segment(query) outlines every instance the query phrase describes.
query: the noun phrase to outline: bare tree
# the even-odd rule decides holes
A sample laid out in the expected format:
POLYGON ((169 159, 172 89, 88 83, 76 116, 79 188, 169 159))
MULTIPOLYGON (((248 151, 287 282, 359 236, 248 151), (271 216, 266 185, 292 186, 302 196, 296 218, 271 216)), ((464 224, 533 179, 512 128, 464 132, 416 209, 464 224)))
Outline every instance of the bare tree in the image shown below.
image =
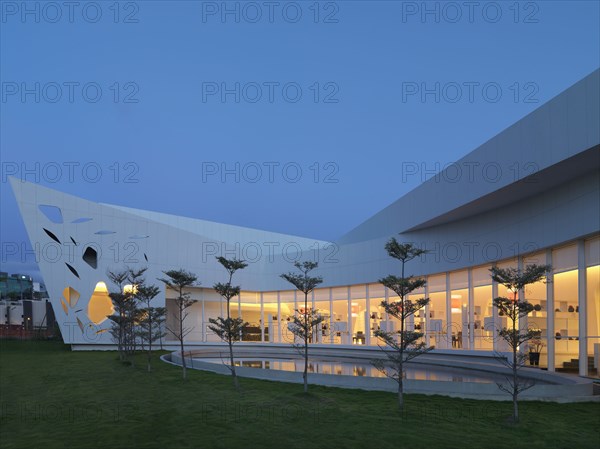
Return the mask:
POLYGON ((242 337, 244 328, 249 324, 240 317, 231 319, 230 308, 231 299, 239 295, 240 291, 240 286, 231 286, 233 276, 236 271, 247 267, 247 263, 241 260, 235 259, 227 259, 220 256, 216 258, 222 266, 226 269, 229 275, 227 283, 217 283, 212 287, 226 300, 226 306, 227 318, 219 317, 215 319, 209 318, 210 325, 208 326, 220 339, 228 344, 230 362, 228 366, 232 375, 235 389, 239 391, 239 381, 236 374, 233 350, 233 344, 242 337))
POLYGON ((433 349, 433 347, 427 347, 425 342, 419 341, 424 333, 406 329, 407 319, 429 303, 429 298, 420 298, 413 301, 406 298, 412 292, 422 287, 427 283, 424 279, 405 276, 405 263, 427 252, 415 247, 411 243, 403 244, 399 243, 394 237, 386 243, 385 248, 389 255, 401 261, 401 277, 390 275, 378 281, 395 293, 401 298, 397 301, 382 301, 381 305, 388 314, 399 320, 401 330, 392 332, 383 330, 376 330, 374 334, 383 341, 385 345, 377 344, 385 354, 387 360, 373 360, 373 365, 388 377, 396 381, 398 385, 398 404, 401 412, 404 407, 404 400, 403 395, 404 389, 403 380, 405 376, 405 364, 417 357, 433 349))
POLYGON ((183 379, 187 379, 187 371, 186 360, 184 352, 184 345, 185 337, 194 329, 185 326, 185 320, 189 314, 186 310, 192 306, 193 302, 190 298, 190 294, 184 289, 197 285, 197 276, 183 269, 164 271, 166 278, 160 278, 159 280, 165 283, 166 287, 175 291, 179 295, 175 298, 176 312, 174 315, 176 322, 176 328, 171 328, 167 326, 167 330, 173 334, 180 344, 181 355, 182 359, 183 379))
POLYGON ((508 386, 497 382, 499 388, 512 396, 513 404, 513 423, 519 422, 518 397, 520 393, 530 388, 535 384, 532 380, 519 377, 519 369, 525 364, 527 356, 524 352, 519 352, 519 348, 530 340, 539 338, 541 334, 539 330, 529 329, 520 331, 518 321, 528 315, 534 309, 533 305, 524 299, 519 299, 519 293, 528 285, 546 279, 548 273, 551 269, 550 265, 530 264, 522 270, 514 268, 502 268, 494 267, 490 269, 492 280, 506 287, 512 298, 498 297, 493 299, 493 304, 505 316, 510 320, 510 327, 504 327, 498 331, 499 336, 507 343, 512 352, 512 360, 500 357, 501 361, 512 370, 512 378, 506 377, 508 386))
POLYGON ((319 267, 317 262, 306 261, 302 263, 297 262, 293 265, 302 273, 292 273, 282 274, 281 277, 293 285, 304 294, 304 309, 295 309, 295 314, 289 328, 292 333, 302 341, 302 345, 293 345, 304 356, 304 369, 303 373, 304 389, 304 393, 308 393, 308 380, 309 340, 314 330, 325 318, 319 313, 308 306, 308 294, 312 292, 316 287, 323 282, 322 277, 314 277, 309 275, 310 271, 319 267))

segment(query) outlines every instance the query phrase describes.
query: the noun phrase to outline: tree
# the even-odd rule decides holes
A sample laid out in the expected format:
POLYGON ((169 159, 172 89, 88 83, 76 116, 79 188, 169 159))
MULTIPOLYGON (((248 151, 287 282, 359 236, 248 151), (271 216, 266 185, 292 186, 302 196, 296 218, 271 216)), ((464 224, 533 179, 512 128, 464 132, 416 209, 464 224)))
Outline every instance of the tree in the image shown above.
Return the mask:
POLYGON ((528 315, 534 309, 533 305, 524 299, 519 299, 519 292, 529 285, 547 278, 547 274, 551 269, 550 265, 530 264, 522 270, 514 268, 502 268, 494 267, 490 269, 492 280, 506 287, 512 298, 498 297, 493 299, 493 304, 510 322, 510 327, 504 327, 498 331, 499 336, 507 343, 512 352, 512 360, 501 357, 501 361, 512 370, 512 378, 506 377, 508 386, 497 383, 499 388, 512 396, 513 404, 513 422, 517 424, 519 420, 518 405, 518 394, 532 387, 534 384, 531 380, 520 378, 517 371, 525 364, 527 355, 523 352, 519 352, 520 347, 530 340, 540 338, 540 330, 535 329, 519 330, 518 321, 528 315))
POLYGON ((161 321, 164 321, 164 317, 166 313, 166 308, 162 307, 151 307, 152 299, 159 294, 160 290, 156 285, 147 285, 144 283, 138 286, 136 294, 137 298, 145 306, 140 309, 140 318, 139 325, 140 329, 138 334, 141 339, 142 343, 147 345, 147 371, 151 372, 151 360, 152 344, 163 337, 164 333, 161 328, 161 321))
POLYGON ((133 301, 131 301, 132 294, 132 290, 126 291, 124 288, 129 276, 129 269, 119 271, 108 271, 107 275, 109 279, 117 288, 109 292, 109 296, 114 306, 114 314, 107 317, 113 322, 110 332, 113 338, 117 343, 119 359, 124 362, 127 360, 126 340, 127 326, 132 306, 133 301))
POLYGON ((187 379, 187 369, 184 351, 184 341, 186 336, 190 333, 193 328, 189 328, 185 326, 185 320, 189 314, 187 310, 193 303, 188 292, 184 292, 185 289, 196 285, 197 276, 183 269, 164 271, 166 278, 160 278, 159 280, 165 283, 166 287, 176 292, 178 296, 175 298, 176 312, 174 316, 177 325, 173 328, 167 326, 167 330, 173 334, 180 344, 181 355, 182 359, 183 379, 187 379))
POLYGON ((158 332, 158 339, 160 347, 160 350, 163 350, 163 338, 166 334, 165 330, 166 330, 165 324, 166 320, 166 309, 165 307, 164 313, 156 316, 155 319, 156 325, 158 332))
POLYGON ((135 359, 134 357, 137 347, 139 332, 138 330, 142 316, 142 312, 138 306, 140 301, 138 290, 145 282, 143 276, 148 268, 142 268, 138 270, 127 268, 127 278, 128 284, 124 286, 124 291, 128 296, 125 325, 124 340, 124 348, 126 356, 130 359, 132 366, 135 366, 135 359))
POLYGON ((373 361, 374 366, 388 377, 396 381, 398 385, 398 404, 401 412, 404 408, 403 385, 405 364, 415 358, 433 349, 433 347, 427 347, 426 343, 418 341, 423 337, 423 333, 412 330, 406 330, 406 320, 429 303, 429 298, 420 298, 413 301, 406 298, 410 293, 426 285, 426 280, 410 276, 405 278, 405 263, 427 252, 417 248, 410 243, 401 244, 393 237, 386 243, 385 248, 389 255, 401 261, 401 277, 390 275, 378 281, 399 296, 399 301, 382 301, 381 305, 387 313, 400 321, 400 330, 392 332, 383 330, 376 330, 374 334, 383 341, 385 345, 377 344, 384 353, 387 359, 373 361))
POLYGON ((138 286, 143 283, 143 274, 148 269, 144 268, 137 270, 126 268, 121 271, 108 271, 107 275, 109 279, 117 288, 109 293, 115 309, 114 315, 107 316, 113 323, 111 331, 113 339, 117 341, 120 360, 129 363, 134 367, 134 356, 137 345, 137 328, 139 324, 140 314, 138 307, 138 300, 136 293, 138 286))
POLYGON ((241 318, 231 318, 230 311, 230 300, 240 294, 240 286, 231 286, 233 276, 236 271, 247 267, 247 263, 241 260, 235 259, 227 259, 220 256, 216 259, 227 271, 229 275, 228 282, 224 284, 222 283, 216 283, 213 287, 217 293, 221 295, 226 302, 226 306, 227 318, 219 317, 217 319, 209 318, 210 325, 208 326, 220 339, 228 344, 230 363, 228 367, 232 375, 235 389, 239 391, 239 381, 236 374, 233 350, 233 344, 242 336, 244 327, 249 324, 241 318))
POLYGON ((312 292, 316 287, 323 282, 322 277, 313 277, 308 274, 319 266, 317 262, 306 261, 302 263, 296 261, 294 265, 301 273, 292 273, 282 274, 281 277, 293 285, 304 294, 304 309, 295 309, 295 314, 289 328, 292 333, 302 341, 303 345, 293 345, 304 356, 304 369, 303 373, 304 389, 304 393, 308 393, 308 358, 309 360, 308 348, 309 340, 315 328, 324 321, 324 317, 317 311, 308 307, 308 294, 312 292))

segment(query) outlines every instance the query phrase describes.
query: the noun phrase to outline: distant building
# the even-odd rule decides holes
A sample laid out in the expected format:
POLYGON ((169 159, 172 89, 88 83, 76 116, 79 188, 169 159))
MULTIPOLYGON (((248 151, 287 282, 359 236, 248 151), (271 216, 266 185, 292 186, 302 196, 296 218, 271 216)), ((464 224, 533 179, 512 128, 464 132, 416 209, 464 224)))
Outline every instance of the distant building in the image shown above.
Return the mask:
POLYGON ((55 317, 51 302, 47 299, 42 300, 20 300, 16 301, 8 300, 0 300, 0 332, 4 335, 10 335, 10 333, 6 334, 6 330, 21 328, 26 331, 34 331, 38 329, 46 329, 53 330, 55 323, 55 317))
POLYGON ((33 280, 30 276, 19 274, 11 274, 10 276, 5 272, 0 272, 0 299, 33 299, 34 285, 33 280))
POLYGON ((3 335, 11 335, 10 333, 6 334, 7 329, 21 328, 27 331, 43 328, 53 329, 55 321, 55 316, 44 285, 34 281, 29 275, 15 274, 9 275, 5 272, 0 272, 0 327, 3 335))
POLYGON ((31 299, 45 299, 49 298, 48 293, 44 284, 37 282, 33 282, 33 298, 31 299))
POLYGON ((0 300, 5 299, 15 300, 34 299, 34 300, 45 299, 49 298, 45 285, 39 282, 34 282, 31 276, 20 274, 13 274, 9 275, 5 272, 0 272, 0 300))

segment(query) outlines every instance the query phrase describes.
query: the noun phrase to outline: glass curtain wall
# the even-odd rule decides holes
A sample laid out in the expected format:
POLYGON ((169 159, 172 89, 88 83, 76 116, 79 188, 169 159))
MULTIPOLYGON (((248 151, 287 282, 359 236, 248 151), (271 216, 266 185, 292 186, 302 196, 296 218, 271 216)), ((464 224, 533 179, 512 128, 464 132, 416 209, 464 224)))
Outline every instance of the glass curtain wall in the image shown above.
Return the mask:
POLYGON ((280 342, 280 323, 278 315, 278 307, 277 292, 265 292, 263 295, 263 322, 264 342, 280 342))
POLYGON ((213 289, 203 289, 202 296, 203 315, 202 322, 202 327, 203 341, 208 342, 221 342, 220 338, 211 330, 207 327, 210 325, 209 318, 217 319, 220 316, 226 316, 226 311, 224 305, 224 301, 213 289))
POLYGON ((554 274, 553 279, 554 298, 555 364, 556 369, 578 371, 579 335, 578 279, 578 265, 577 246, 573 244, 553 250, 552 257, 554 274))
POLYGON ((473 349, 480 350, 493 350, 493 341, 495 337, 494 326, 492 295, 492 284, 489 270, 491 266, 473 268, 471 273, 473 292, 473 345, 473 349))
POLYGON ((337 287, 332 289, 332 296, 333 302, 332 306, 333 310, 332 330, 334 334, 334 343, 347 345, 352 343, 351 342, 350 326, 348 320, 348 287, 337 287))
MULTIPOLYGON (((552 283, 539 282, 526 287, 522 297, 533 304, 534 310, 516 325, 541 330, 541 345, 535 345, 540 353, 539 367, 548 367, 548 348, 550 340, 554 346, 554 369, 578 372, 579 364, 580 337, 586 340, 581 343, 582 357, 586 358, 589 375, 598 377, 600 358, 600 237, 585 240, 585 267, 583 285, 579 285, 578 244, 572 244, 524 256, 520 265, 545 264, 547 255, 551 252, 553 271, 552 283), (580 335, 580 304, 585 306, 585 335, 580 335), (580 289, 586 293, 585 302, 578 299, 580 289), (553 294, 553 306, 550 301, 549 294, 553 294), (553 314, 553 323, 548 321, 553 314)), ((425 332, 428 343, 438 349, 508 350, 506 343, 497 337, 497 330, 510 325, 506 317, 494 309, 492 300, 494 288, 489 271, 490 265, 427 276, 427 289, 430 302, 428 308, 417 313, 406 322, 406 329, 425 332)), ((338 287, 317 289, 309 298, 309 307, 317 309, 325 319, 311 337, 312 343, 355 345, 379 344, 373 333, 377 330, 398 331, 401 323, 386 314, 380 303, 386 298, 390 301, 398 300, 397 296, 378 283, 338 287)), ((231 302, 231 317, 240 317, 249 323, 245 330, 243 341, 293 343, 295 339, 289 327, 296 310, 303 307, 303 294, 292 290, 277 292, 243 292, 231 302)), ((211 289, 201 289, 194 313, 199 325, 194 341, 215 342, 220 340, 208 327, 210 318, 226 317, 225 302, 211 289)), ((519 267, 517 259, 513 258, 496 264, 502 268, 519 267)), ((496 285, 497 295, 512 298, 513 294, 503 286, 496 285)), ((425 295, 425 289, 421 289, 408 296, 413 301, 425 295)), ((532 345, 522 349, 532 351, 532 345)))
POLYGON ((446 274, 441 274, 428 277, 428 284, 430 302, 429 313, 429 324, 428 333, 431 345, 438 349, 447 349, 451 347, 451 343, 448 338, 447 308, 446 287, 446 274))
MULTIPOLYGON (((542 333, 540 339, 528 343, 528 348, 531 353, 539 353, 539 360, 530 358, 530 364, 542 367, 548 367, 548 329, 547 322, 548 318, 547 295, 547 283, 545 280, 527 286, 524 293, 525 299, 534 306, 534 310, 528 314, 527 321, 527 325, 529 329, 539 330, 542 333)), ((524 257, 523 265, 537 264, 541 265, 546 264, 546 252, 541 252, 524 257)))
POLYGON ((588 375, 594 377, 598 378, 600 369, 600 238, 595 238, 586 242, 585 249, 586 253, 587 301, 587 342, 586 347, 588 367, 588 375))
POLYGON ((450 284, 451 292, 450 299, 451 321, 451 333, 452 347, 458 349, 468 349, 469 333, 469 312, 468 308, 469 302, 468 279, 468 270, 462 270, 450 273, 450 284))
POLYGON ((290 328, 294 315, 296 314, 295 291, 280 291, 280 326, 281 336, 280 343, 297 343, 296 339, 290 328))
MULTIPOLYGON (((506 341, 498 336, 498 332, 500 329, 512 327, 512 321, 505 316, 501 310, 493 310, 495 318, 492 328, 492 331, 494 335, 494 349, 501 352, 509 352, 511 349, 506 341)), ((514 298, 514 292, 507 289, 504 285, 498 284, 497 287, 497 293, 498 297, 502 297, 512 299, 514 298)), ((517 258, 512 258, 512 259, 500 262, 497 266, 504 269, 509 268, 518 269, 518 262, 517 258)), ((518 330, 522 324, 517 317, 515 325, 518 330)))
POLYGON ((241 318, 248 323, 243 329, 242 340, 245 341, 260 342, 262 337, 262 333, 261 331, 263 320, 261 313, 260 292, 253 292, 241 291, 239 297, 239 303, 241 318))
POLYGON ((374 332, 381 329, 380 323, 387 319, 381 303, 385 298, 385 287, 380 284, 369 284, 369 302, 370 308, 369 321, 371 337, 370 340, 372 345, 377 345, 379 339, 375 338, 374 332))
POLYGON ((366 335, 369 318, 367 315, 366 300, 366 285, 362 284, 358 285, 352 286, 350 290, 351 312, 351 318, 350 322, 351 326, 352 344, 359 345, 366 345, 366 335))
MULTIPOLYGON (((407 330, 421 332, 425 335, 417 341, 419 342, 426 342, 426 338, 425 336, 427 325, 426 314, 426 308, 422 308, 413 315, 415 316, 410 316, 405 324, 407 330)), ((412 294, 408 295, 408 299, 414 302, 420 299, 425 297, 425 291, 424 287, 419 289, 415 290, 412 294)))
POLYGON ((314 307, 324 319, 317 327, 315 330, 314 342, 318 343, 332 343, 331 338, 331 311, 329 297, 330 292, 328 288, 314 290, 314 307))

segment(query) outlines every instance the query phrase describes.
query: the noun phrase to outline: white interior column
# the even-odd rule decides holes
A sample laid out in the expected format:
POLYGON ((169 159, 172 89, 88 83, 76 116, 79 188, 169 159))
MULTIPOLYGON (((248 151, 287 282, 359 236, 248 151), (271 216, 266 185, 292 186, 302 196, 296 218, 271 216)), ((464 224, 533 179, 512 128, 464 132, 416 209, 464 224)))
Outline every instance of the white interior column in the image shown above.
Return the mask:
MULTIPOLYGON (((386 303, 389 302, 389 291, 388 287, 384 287, 384 298, 386 303)), ((384 315, 386 323, 389 321, 389 317, 387 311, 387 310, 384 309, 384 315)), ((390 331, 390 329, 385 329, 386 331, 390 331)), ((384 330, 383 328, 382 330, 384 330)))
MULTIPOLYGON (((314 340, 313 342, 319 343, 323 342, 321 340, 322 331, 321 333, 321 325, 323 324, 318 324, 313 330, 314 340)), ((315 311, 315 290, 313 289, 311 293, 311 311, 315 311)))
POLYGON ((263 292, 260 292, 260 326, 261 338, 261 342, 265 343, 265 334, 264 330, 265 326, 264 311, 263 298, 264 300, 263 292))
MULTIPOLYGON (((241 290, 240 293, 237 297, 238 299, 238 317, 242 318, 243 319, 242 315, 241 306, 241 290)), ((241 342, 243 339, 243 331, 241 328, 239 336, 241 342)))
POLYGON ((294 314, 296 314, 298 309, 297 291, 298 290, 294 290, 294 314))
POLYGON ((331 286, 329 289, 329 299, 330 321, 330 325, 329 329, 330 341, 331 344, 334 344, 336 331, 335 333, 335 320, 333 312, 333 290, 331 286))
POLYGON ((472 268, 468 268, 468 332, 469 336, 468 341, 468 349, 473 350, 475 349, 474 326, 475 319, 474 318, 474 290, 472 268))
POLYGON ((461 304, 461 310, 462 332, 460 344, 461 349, 469 349, 469 343, 470 339, 468 334, 469 322, 469 308, 467 304, 461 304))
POLYGON ((205 298, 203 294, 202 295, 203 290, 200 291, 201 299, 201 340, 202 342, 206 342, 206 334, 205 315, 205 298))
POLYGON ((445 275, 446 283, 446 342, 447 348, 451 349, 453 348, 452 343, 452 321, 451 298, 450 273, 446 271, 445 275))
POLYGON ((577 242, 578 260, 578 292, 579 322, 579 376, 588 376, 587 343, 587 277, 585 253, 585 241, 582 239, 577 242))
MULTIPOLYGON (((430 324, 430 303, 428 303, 425 307, 425 330, 424 328, 425 340, 426 346, 429 347, 430 345, 430 334, 429 330, 430 324)), ((425 277, 426 283, 424 287, 424 297, 427 298, 429 297, 428 276, 425 277)))
POLYGON ((281 329, 281 304, 280 299, 281 301, 280 291, 277 291, 277 343, 281 343, 282 336, 281 329))
MULTIPOLYGON (((553 372, 555 371, 555 315, 553 279, 553 270, 552 268, 548 274, 546 282, 547 316, 547 347, 548 371, 553 372)), ((548 249, 546 252, 546 264, 552 265, 552 250, 548 249)))
MULTIPOLYGON (((298 291, 296 290, 294 290, 294 316, 296 316, 299 314, 298 311, 299 307, 298 306, 298 300, 297 295, 298 291)), ((297 338, 294 333, 293 339, 294 343, 299 343, 295 340, 297 340, 297 338)), ((288 326, 286 323, 286 327, 288 326)))
POLYGON ((366 337, 365 344, 370 346, 371 342, 371 320, 370 315, 371 317, 370 306, 370 300, 369 285, 365 283, 366 312, 366 318, 365 329, 366 337))
POLYGON ((220 315, 218 315, 222 317, 225 316, 224 313, 224 306, 226 306, 226 305, 225 301, 221 298, 219 298, 219 303, 220 315))
POLYGON ((347 327, 346 344, 350 345, 352 342, 353 332, 352 309, 351 302, 352 304, 351 293, 351 288, 349 285, 347 288, 347 301, 348 299, 347 307, 348 311, 347 322, 347 327))
MULTIPOLYGON (((528 316, 519 317, 519 325, 518 327, 520 332, 526 332, 528 328, 528 316)), ((524 269, 524 258, 521 256, 517 256, 517 266, 521 273, 524 269)), ((522 301, 527 299, 525 293, 525 289, 518 290, 518 300, 522 301)), ((527 341, 520 346, 520 353, 524 353, 528 352, 528 345, 527 341)))
MULTIPOLYGON (((493 348, 494 351, 499 351, 500 346, 499 341, 500 338, 498 334, 499 329, 498 328, 499 322, 498 309, 494 306, 493 299, 498 297, 498 285, 496 281, 492 280, 492 314, 493 328, 492 330, 493 348)), ((494 263, 493 266, 497 266, 494 263)))

